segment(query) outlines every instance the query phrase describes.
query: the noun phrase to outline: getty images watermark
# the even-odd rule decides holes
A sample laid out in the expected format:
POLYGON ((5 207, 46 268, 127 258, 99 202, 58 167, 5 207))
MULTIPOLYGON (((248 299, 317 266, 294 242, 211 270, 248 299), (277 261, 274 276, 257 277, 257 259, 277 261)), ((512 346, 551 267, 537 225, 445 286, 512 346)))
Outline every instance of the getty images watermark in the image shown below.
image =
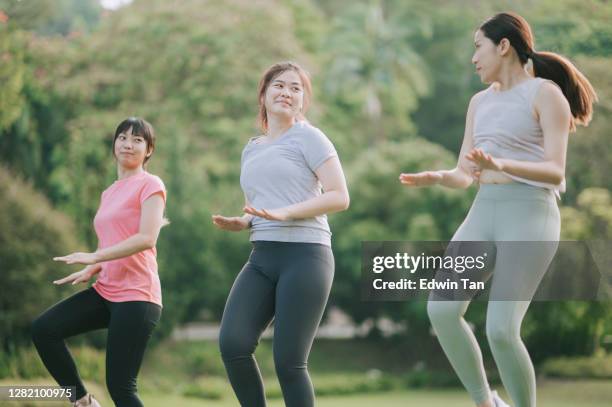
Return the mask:
POLYGON ((499 242, 469 241, 453 242, 425 241, 415 242, 380 241, 362 243, 362 299, 369 301, 397 301, 433 298, 440 300, 488 300, 509 301, 612 300, 611 254, 609 241, 591 241, 587 242, 567 241, 556 242, 534 241, 509 241, 499 242))

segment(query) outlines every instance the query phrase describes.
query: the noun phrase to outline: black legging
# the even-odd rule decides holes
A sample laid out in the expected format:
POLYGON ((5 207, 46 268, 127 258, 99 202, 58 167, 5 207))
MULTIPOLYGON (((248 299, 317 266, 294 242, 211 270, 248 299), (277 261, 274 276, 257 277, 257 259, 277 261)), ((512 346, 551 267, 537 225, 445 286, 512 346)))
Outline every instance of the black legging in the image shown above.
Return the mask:
POLYGON ((257 241, 246 264, 236 279, 229 295, 222 319, 220 335, 220 349, 231 384, 241 405, 245 407, 258 407, 266 405, 263 382, 253 353, 264 330, 274 317, 274 341, 273 346, 275 367, 287 407, 314 407, 314 392, 307 368, 307 359, 330 292, 334 271, 334 260, 331 248, 318 244, 257 241))
POLYGON ((147 342, 161 315, 161 307, 155 304, 141 301, 111 302, 104 299, 92 287, 74 295, 54 305, 37 318, 32 325, 32 333, 33 341, 43 362, 50 373, 61 386, 76 386, 74 401, 84 396, 87 392, 82 382, 73 359, 63 339, 85 332, 104 328, 108 328, 106 356, 106 381, 109 392, 116 406, 121 407, 139 407, 143 405, 138 397, 136 380, 147 342))

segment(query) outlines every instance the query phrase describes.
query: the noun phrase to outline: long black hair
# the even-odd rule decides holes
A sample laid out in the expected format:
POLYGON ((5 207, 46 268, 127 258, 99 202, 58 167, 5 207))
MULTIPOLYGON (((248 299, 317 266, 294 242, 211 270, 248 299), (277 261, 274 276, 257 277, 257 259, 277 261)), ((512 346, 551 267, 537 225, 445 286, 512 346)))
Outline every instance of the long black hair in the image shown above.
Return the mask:
POLYGON ((592 117, 593 105, 598 99, 595 91, 588 80, 567 58, 552 52, 536 52, 534 48, 534 39, 531 28, 525 19, 516 13, 504 12, 495 15, 484 22, 479 28, 487 38, 493 41, 497 46, 503 38, 507 39, 515 50, 521 63, 525 65, 531 58, 535 76, 551 80, 559 86, 569 103, 572 115, 571 126, 570 130, 574 131, 577 124, 588 125, 592 117))

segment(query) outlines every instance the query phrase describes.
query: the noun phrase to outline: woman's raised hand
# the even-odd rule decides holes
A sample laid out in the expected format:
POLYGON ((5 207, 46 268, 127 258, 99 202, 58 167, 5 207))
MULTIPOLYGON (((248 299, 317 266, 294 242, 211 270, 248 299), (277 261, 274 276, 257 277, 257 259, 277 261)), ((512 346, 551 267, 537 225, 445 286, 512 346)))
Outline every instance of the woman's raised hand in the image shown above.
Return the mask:
POLYGON ((243 209, 244 212, 248 214, 270 220, 284 221, 291 220, 289 213, 290 212, 283 208, 273 209, 259 209, 261 210, 256 209, 251 206, 245 206, 243 209))
POLYGON ((249 221, 243 217, 227 217, 220 215, 212 215, 212 220, 214 225, 218 228, 223 230, 234 231, 240 231, 249 228, 249 221))
POLYGON ((478 148, 473 148, 465 157, 477 166, 479 170, 486 169, 498 171, 503 171, 503 165, 502 161, 493 157, 489 154, 485 153, 482 149, 478 148))
POLYGON ((61 279, 52 282, 57 285, 61 285, 70 282, 74 285, 80 283, 85 283, 91 279, 100 269, 94 266, 97 265, 93 265, 85 268, 77 272, 75 272, 61 279))
POLYGON ((57 257, 53 258, 54 261, 62 261, 68 264, 79 264, 92 265, 98 262, 97 257, 95 253, 76 252, 65 256, 57 257))
POLYGON ((425 172, 413 173, 404 173, 400 174, 399 179, 402 184, 408 186, 412 186, 416 187, 427 186, 438 184, 442 181, 443 176, 440 171, 423 171, 425 172))

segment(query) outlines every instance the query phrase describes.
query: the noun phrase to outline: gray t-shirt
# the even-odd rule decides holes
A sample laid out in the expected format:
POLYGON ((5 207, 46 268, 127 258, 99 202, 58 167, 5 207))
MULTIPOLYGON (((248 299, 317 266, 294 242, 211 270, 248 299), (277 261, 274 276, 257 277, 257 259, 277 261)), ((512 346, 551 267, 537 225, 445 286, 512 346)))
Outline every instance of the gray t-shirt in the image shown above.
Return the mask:
MULTIPOLYGON (((322 194, 322 187, 314 171, 329 158, 337 155, 335 148, 323 132, 307 123, 302 121, 296 123, 288 130, 276 139, 269 142, 263 142, 261 137, 251 138, 242 153, 240 183, 248 202, 257 209, 275 209, 302 202, 322 194)), ((250 239, 252 241, 262 240, 271 241, 318 243, 331 246, 331 234, 326 215, 321 215, 316 217, 289 221, 273 221, 258 217, 253 217, 250 239)))

